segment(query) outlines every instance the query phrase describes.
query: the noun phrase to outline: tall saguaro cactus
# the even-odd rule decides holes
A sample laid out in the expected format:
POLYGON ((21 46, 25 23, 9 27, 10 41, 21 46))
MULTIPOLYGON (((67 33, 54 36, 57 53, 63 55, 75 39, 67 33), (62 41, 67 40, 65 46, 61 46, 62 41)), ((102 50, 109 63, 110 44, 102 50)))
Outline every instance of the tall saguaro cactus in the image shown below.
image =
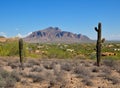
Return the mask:
POLYGON ((19 40, 19 53, 20 61, 22 69, 23 70, 24 69, 23 66, 23 39, 21 37, 19 40))
POLYGON ((100 66, 101 54, 101 46, 105 39, 102 39, 101 41, 101 32, 102 28, 101 25, 102 27, 101 23, 98 23, 98 27, 99 28, 95 27, 95 31, 97 32, 97 37, 96 50, 97 63, 97 66, 100 66))

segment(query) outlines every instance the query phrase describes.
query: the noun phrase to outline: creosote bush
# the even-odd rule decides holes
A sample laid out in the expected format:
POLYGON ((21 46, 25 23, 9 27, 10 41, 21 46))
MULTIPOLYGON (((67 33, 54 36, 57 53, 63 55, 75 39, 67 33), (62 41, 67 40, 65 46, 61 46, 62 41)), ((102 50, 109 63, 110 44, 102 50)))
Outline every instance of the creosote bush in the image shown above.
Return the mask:
POLYGON ((72 69, 72 68, 71 64, 67 63, 65 63, 61 65, 61 69, 65 70, 66 71, 71 71, 72 69))
POLYGON ((75 66, 74 73, 78 75, 78 77, 82 77, 82 78, 86 77, 90 78, 92 76, 90 70, 82 66, 77 66, 76 68, 75 66))
POLYGON ((120 61, 110 60, 104 60, 103 62, 106 66, 111 68, 115 70, 120 73, 120 61))
POLYGON ((106 75, 105 78, 106 79, 109 81, 112 81, 113 84, 120 84, 120 80, 119 77, 116 76, 106 75))
POLYGON ((20 79, 18 73, 14 72, 14 71, 10 73, 10 72, 5 71, 4 69, 0 68, 0 88, 13 88, 14 87, 16 82, 20 81, 20 79))
POLYGON ((33 67, 31 70, 31 72, 41 72, 43 69, 44 68, 38 67, 33 67))

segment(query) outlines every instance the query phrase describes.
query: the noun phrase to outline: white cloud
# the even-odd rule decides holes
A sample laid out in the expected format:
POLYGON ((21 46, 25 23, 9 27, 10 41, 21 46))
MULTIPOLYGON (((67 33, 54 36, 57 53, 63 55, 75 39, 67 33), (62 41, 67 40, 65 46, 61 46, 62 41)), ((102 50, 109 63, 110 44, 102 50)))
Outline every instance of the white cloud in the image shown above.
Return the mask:
POLYGON ((6 33, 2 32, 0 32, 0 35, 6 37, 7 37, 6 33))
POLYGON ((16 35, 16 37, 23 38, 31 34, 33 32, 30 32, 28 33, 24 35, 23 35, 19 33, 16 35))
POLYGON ((29 35, 33 33, 31 32, 28 33, 22 36, 25 37, 29 35))
POLYGON ((22 38, 22 36, 19 32, 16 36, 17 37, 22 38))
POLYGON ((31 32, 29 32, 29 34, 28 32, 26 36, 30 35, 31 34, 33 33, 31 32))

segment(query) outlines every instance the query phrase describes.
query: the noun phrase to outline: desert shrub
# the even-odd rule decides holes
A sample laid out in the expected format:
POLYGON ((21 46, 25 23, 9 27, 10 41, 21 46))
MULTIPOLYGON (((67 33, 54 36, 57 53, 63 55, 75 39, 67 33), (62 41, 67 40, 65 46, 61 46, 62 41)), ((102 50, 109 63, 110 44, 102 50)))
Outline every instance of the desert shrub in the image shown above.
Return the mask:
POLYGON ((33 67, 33 64, 31 63, 25 63, 24 66, 29 68, 33 67))
POLYGON ((13 62, 11 60, 7 62, 9 63, 6 65, 10 66, 13 62))
POLYGON ((111 60, 104 60, 103 63, 107 66, 112 67, 116 64, 115 61, 111 60))
POLYGON ((28 84, 27 80, 23 79, 25 80, 21 80, 21 83, 24 85, 28 84))
POLYGON ((72 69, 72 68, 71 64, 70 64, 66 62, 67 63, 65 63, 61 65, 61 69, 67 71, 71 71, 72 69))
POLYGON ((75 55, 75 59, 80 59, 85 60, 87 58, 84 54, 82 55, 75 55))
MULTIPOLYGON (((5 66, 5 62, 1 60, 0 61, 0 67, 5 66)), ((0 59, 1 59, 1 58, 0 57, 0 59)))
POLYGON ((6 79, 9 75, 10 77, 10 73, 9 73, 1 68, 0 71, 0 75, 4 78, 6 79))
POLYGON ((104 60, 103 63, 107 66, 119 72, 120 74, 120 67, 119 69, 120 65, 120 61, 110 60, 104 60))
POLYGON ((89 79, 86 78, 82 80, 83 83, 88 86, 93 86, 94 85, 92 81, 89 79))
POLYGON ((51 62, 53 61, 46 61, 43 63, 43 67, 46 69, 53 69, 54 63, 51 62))
POLYGON ((48 70, 43 72, 40 74, 44 76, 45 80, 50 81, 51 79, 54 80, 55 78, 54 72, 52 70, 48 70))
POLYGON ((17 63, 13 63, 12 65, 11 63, 11 68, 14 69, 18 67, 18 64, 17 63))
POLYGON ((0 55, 3 56, 18 56, 18 51, 19 53, 18 46, 18 42, 16 41, 12 41, 14 42, 7 42, 3 44, 5 45, 0 46, 0 55))
POLYGON ((16 59, 12 62, 15 63, 19 63, 21 61, 18 59, 16 59))
POLYGON ((115 61, 115 65, 114 63, 113 67, 116 71, 120 73, 120 61, 115 61))
POLYGON ((65 85, 67 84, 66 74, 63 70, 58 73, 60 74, 55 74, 56 77, 55 78, 56 82, 59 82, 60 84, 65 85))
POLYGON ((54 73, 54 75, 58 75, 60 73, 61 69, 61 66, 62 65, 58 64, 53 67, 54 73))
POLYGON ((40 82, 44 81, 44 77, 40 75, 35 76, 34 74, 33 81, 34 82, 40 82))
POLYGON ((0 80, 0 88, 13 88, 15 86, 15 82, 16 82, 14 78, 8 77, 5 81, 5 79, 1 77, 0 80))
POLYGON ((30 74, 26 77, 32 78, 33 80, 33 82, 40 82, 44 81, 44 76, 39 74, 28 73, 30 74))
POLYGON ((11 77, 13 78, 18 82, 21 80, 18 72, 14 70, 11 72, 11 77))
POLYGON ((91 77, 92 76, 90 70, 84 67, 79 65, 80 66, 75 67, 74 72, 74 73, 78 75, 78 77, 84 77, 82 78, 87 77, 91 77))
POLYGON ((24 77, 28 77, 28 73, 26 72, 20 71, 19 74, 20 75, 24 77))
POLYGON ((16 82, 16 79, 12 77, 8 77, 6 81, 6 87, 5 85, 6 88, 10 87, 14 87, 16 82))
POLYGON ((95 60, 96 58, 96 53, 91 53, 90 55, 90 59, 95 60))
POLYGON ((12 69, 16 69, 15 68, 19 67, 19 61, 17 60, 13 61, 9 60, 7 65, 10 66, 11 66, 12 69))
POLYGON ((112 81, 113 84, 120 84, 120 78, 116 76, 106 75, 105 78, 106 79, 110 81, 112 81))
POLYGON ((41 72, 43 69, 44 68, 38 67, 33 67, 31 70, 31 72, 41 72))
POLYGON ((6 85, 6 83, 3 77, 0 75, 0 88, 3 87, 7 86, 6 85))
POLYGON ((28 60, 25 64, 24 62, 24 67, 26 67, 30 68, 34 66, 34 65, 38 65, 39 67, 40 63, 40 62, 36 60, 32 59, 28 60))
POLYGON ((28 63, 32 65, 40 65, 40 62, 36 60, 32 59, 27 61, 29 62, 28 63))
POLYGON ((13 87, 14 87, 15 83, 20 80, 17 79, 17 75, 14 74, 6 71, 1 68, 0 69, 0 87, 4 88, 13 87), (16 76, 13 76, 14 75, 16 76))
POLYGON ((94 64, 89 61, 86 61, 84 64, 85 67, 90 67, 94 64))
POLYGON ((41 82, 45 80, 46 81, 50 81, 50 80, 55 78, 54 73, 52 71, 48 70, 45 70, 39 73, 37 72, 31 73, 29 73, 27 77, 34 79, 33 80, 33 82, 41 82))
POLYGON ((92 72, 99 72, 99 68, 98 67, 94 67, 92 70, 92 72))
POLYGON ((60 48, 56 45, 52 44, 54 45, 49 45, 49 49, 47 51, 49 52, 47 54, 48 58, 52 58, 65 59, 73 57, 71 56, 73 55, 69 52, 64 51, 66 50, 60 48))
POLYGON ((110 76, 111 72, 111 69, 107 67, 102 67, 101 69, 104 74, 107 75, 109 74, 110 76))
POLYGON ((6 58, 1 57, 0 60, 4 62, 8 62, 8 59, 6 58))

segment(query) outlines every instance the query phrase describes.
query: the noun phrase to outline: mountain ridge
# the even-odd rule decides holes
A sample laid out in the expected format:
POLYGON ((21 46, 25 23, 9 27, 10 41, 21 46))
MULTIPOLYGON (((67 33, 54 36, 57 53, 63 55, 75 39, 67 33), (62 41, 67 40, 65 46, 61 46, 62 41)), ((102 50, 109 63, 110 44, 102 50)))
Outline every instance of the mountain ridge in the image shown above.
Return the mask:
POLYGON ((49 27, 45 29, 32 32, 32 34, 31 34, 24 38, 24 39, 26 42, 35 43, 58 43, 56 42, 61 43, 77 43, 85 41, 90 41, 91 39, 85 35, 79 34, 74 33, 66 31, 62 31, 60 28, 56 27, 49 27))

